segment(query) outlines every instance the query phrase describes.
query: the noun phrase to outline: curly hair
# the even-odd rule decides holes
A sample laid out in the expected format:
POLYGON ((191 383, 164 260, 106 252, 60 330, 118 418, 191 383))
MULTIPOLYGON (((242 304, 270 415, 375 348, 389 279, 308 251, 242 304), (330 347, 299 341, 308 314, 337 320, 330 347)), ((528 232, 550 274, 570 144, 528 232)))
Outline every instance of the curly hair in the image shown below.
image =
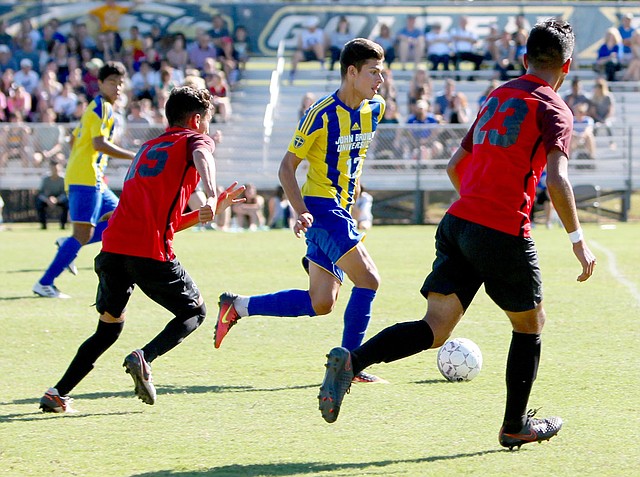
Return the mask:
POLYGON ((165 113, 170 126, 185 126, 189 117, 194 114, 200 114, 204 116, 212 107, 212 97, 210 93, 207 89, 197 89, 190 86, 181 86, 173 89, 170 94, 165 106, 165 113))

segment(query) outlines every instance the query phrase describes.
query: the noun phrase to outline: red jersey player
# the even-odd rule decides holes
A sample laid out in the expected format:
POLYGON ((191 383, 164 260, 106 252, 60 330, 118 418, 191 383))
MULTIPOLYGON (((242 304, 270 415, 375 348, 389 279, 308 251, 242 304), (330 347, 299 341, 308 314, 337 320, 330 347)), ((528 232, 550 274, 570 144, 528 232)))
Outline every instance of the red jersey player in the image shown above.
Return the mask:
POLYGON ((126 305, 136 284, 148 296, 175 316, 159 334, 141 349, 133 351, 124 360, 124 368, 133 378, 136 395, 147 404, 155 404, 156 394, 152 381, 150 362, 176 346, 202 323, 206 314, 206 308, 197 286, 175 256, 172 246, 174 233, 197 223, 212 221, 215 213, 244 200, 237 198, 245 188, 234 183, 217 197, 216 190, 214 153, 215 143, 208 135, 213 110, 209 91, 187 87, 173 89, 165 106, 169 128, 158 137, 143 144, 127 174, 118 206, 109 220, 109 224, 103 235, 103 248, 95 260, 95 269, 99 279, 96 304, 100 316, 96 332, 81 345, 63 377, 40 400, 40 408, 46 412, 69 412, 71 401, 68 394, 92 369, 96 360, 117 340, 124 326, 126 305), (198 210, 183 215, 188 199, 201 178, 207 202, 198 210))
POLYGON ((513 330, 506 371, 507 398, 503 424, 499 432, 499 445, 512 449, 526 443, 548 440, 557 434, 563 423, 559 417, 535 418, 527 409, 529 395, 537 373, 545 314, 542 304, 542 286, 536 248, 530 236, 529 218, 537 183, 546 164, 548 190, 582 268, 578 281, 585 281, 592 275, 596 262, 583 237, 567 172, 568 153, 572 129, 572 114, 557 93, 569 71, 575 39, 571 26, 565 20, 549 19, 537 24, 530 33, 524 62, 528 72, 523 77, 506 83, 490 94, 465 138, 448 165, 448 173, 460 197, 449 209, 436 231, 436 260, 421 289, 428 302, 427 313, 422 320, 400 323, 387 328, 353 351, 338 347, 330 351, 319 399, 322 416, 328 422, 334 422, 353 375, 372 364, 397 360, 444 344, 483 284, 488 295, 509 317, 513 330))

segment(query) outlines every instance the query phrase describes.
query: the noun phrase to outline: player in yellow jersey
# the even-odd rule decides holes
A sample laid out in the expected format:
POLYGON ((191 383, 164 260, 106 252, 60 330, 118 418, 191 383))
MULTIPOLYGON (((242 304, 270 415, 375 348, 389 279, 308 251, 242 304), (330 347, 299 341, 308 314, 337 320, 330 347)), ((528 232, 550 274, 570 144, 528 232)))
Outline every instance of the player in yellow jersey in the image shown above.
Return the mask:
POLYGON ((89 243, 99 242, 108 222, 100 219, 114 210, 118 202, 118 198, 107 186, 104 180, 104 171, 107 165, 108 157, 127 159, 133 159, 136 154, 118 146, 112 142, 114 123, 113 103, 120 95, 126 73, 124 65, 118 62, 108 62, 99 70, 99 82, 100 94, 91 102, 82 116, 79 125, 74 129, 72 137, 72 148, 65 175, 65 186, 69 199, 69 212, 73 227, 72 237, 58 241, 59 247, 56 256, 42 277, 32 288, 33 292, 42 297, 57 298, 68 298, 69 296, 60 292, 54 284, 54 280, 61 274, 64 269, 70 267, 82 246, 89 243))
MULTIPOLYGON (((342 345, 348 349, 355 349, 362 341, 370 318, 372 305, 380 280, 377 268, 362 242, 363 237, 350 213, 366 153, 384 112, 384 99, 376 93, 384 80, 382 76, 384 52, 379 45, 367 39, 357 38, 346 43, 341 54, 341 85, 337 91, 319 100, 309 108, 301 120, 280 166, 279 177, 286 194, 298 216, 294 229, 296 237, 306 234, 307 250, 304 261, 309 273, 309 290, 285 290, 269 294, 249 297, 226 293, 220 296, 220 309, 214 339, 216 349, 228 331, 241 317, 254 315, 273 316, 312 316, 329 314, 335 306, 345 273, 354 284, 345 312, 342 345), (295 172, 304 159, 310 163, 306 181, 300 189, 295 172)), ((363 372, 356 380, 362 382, 381 382, 384 380, 363 372)))

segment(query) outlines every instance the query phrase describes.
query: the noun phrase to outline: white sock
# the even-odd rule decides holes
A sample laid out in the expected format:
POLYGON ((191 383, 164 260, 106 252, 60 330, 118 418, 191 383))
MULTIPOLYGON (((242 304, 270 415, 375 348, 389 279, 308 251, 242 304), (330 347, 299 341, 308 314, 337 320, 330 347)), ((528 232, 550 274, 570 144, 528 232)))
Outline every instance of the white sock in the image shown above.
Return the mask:
POLYGON ((245 296, 239 296, 234 300, 234 307, 236 311, 240 317, 244 317, 249 315, 248 311, 249 299, 251 297, 245 296))

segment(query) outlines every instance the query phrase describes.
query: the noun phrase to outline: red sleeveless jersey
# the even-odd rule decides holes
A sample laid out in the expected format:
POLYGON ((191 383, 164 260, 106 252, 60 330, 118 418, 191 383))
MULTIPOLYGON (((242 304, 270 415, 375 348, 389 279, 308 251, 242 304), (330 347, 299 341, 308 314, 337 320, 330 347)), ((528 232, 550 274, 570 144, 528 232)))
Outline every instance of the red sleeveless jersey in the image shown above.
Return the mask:
POLYGON ((460 218, 516 236, 529 237, 531 226, 529 218, 535 198, 536 187, 546 164, 547 154, 556 147, 568 156, 573 120, 572 112, 554 90, 544 80, 532 75, 525 75, 503 85, 492 92, 482 106, 474 123, 461 143, 462 148, 471 153, 459 166, 460 184, 460 197, 450 208, 448 212, 460 218))
POLYGON ((143 144, 131 165, 126 176, 119 204, 113 214, 103 234, 103 251, 127 255, 151 258, 156 260, 167 261, 175 258, 172 244, 175 231, 191 194, 201 179, 193 162, 193 151, 202 148, 208 149, 213 153, 216 143, 209 137, 188 129, 175 127, 167 129, 165 133, 143 144))

